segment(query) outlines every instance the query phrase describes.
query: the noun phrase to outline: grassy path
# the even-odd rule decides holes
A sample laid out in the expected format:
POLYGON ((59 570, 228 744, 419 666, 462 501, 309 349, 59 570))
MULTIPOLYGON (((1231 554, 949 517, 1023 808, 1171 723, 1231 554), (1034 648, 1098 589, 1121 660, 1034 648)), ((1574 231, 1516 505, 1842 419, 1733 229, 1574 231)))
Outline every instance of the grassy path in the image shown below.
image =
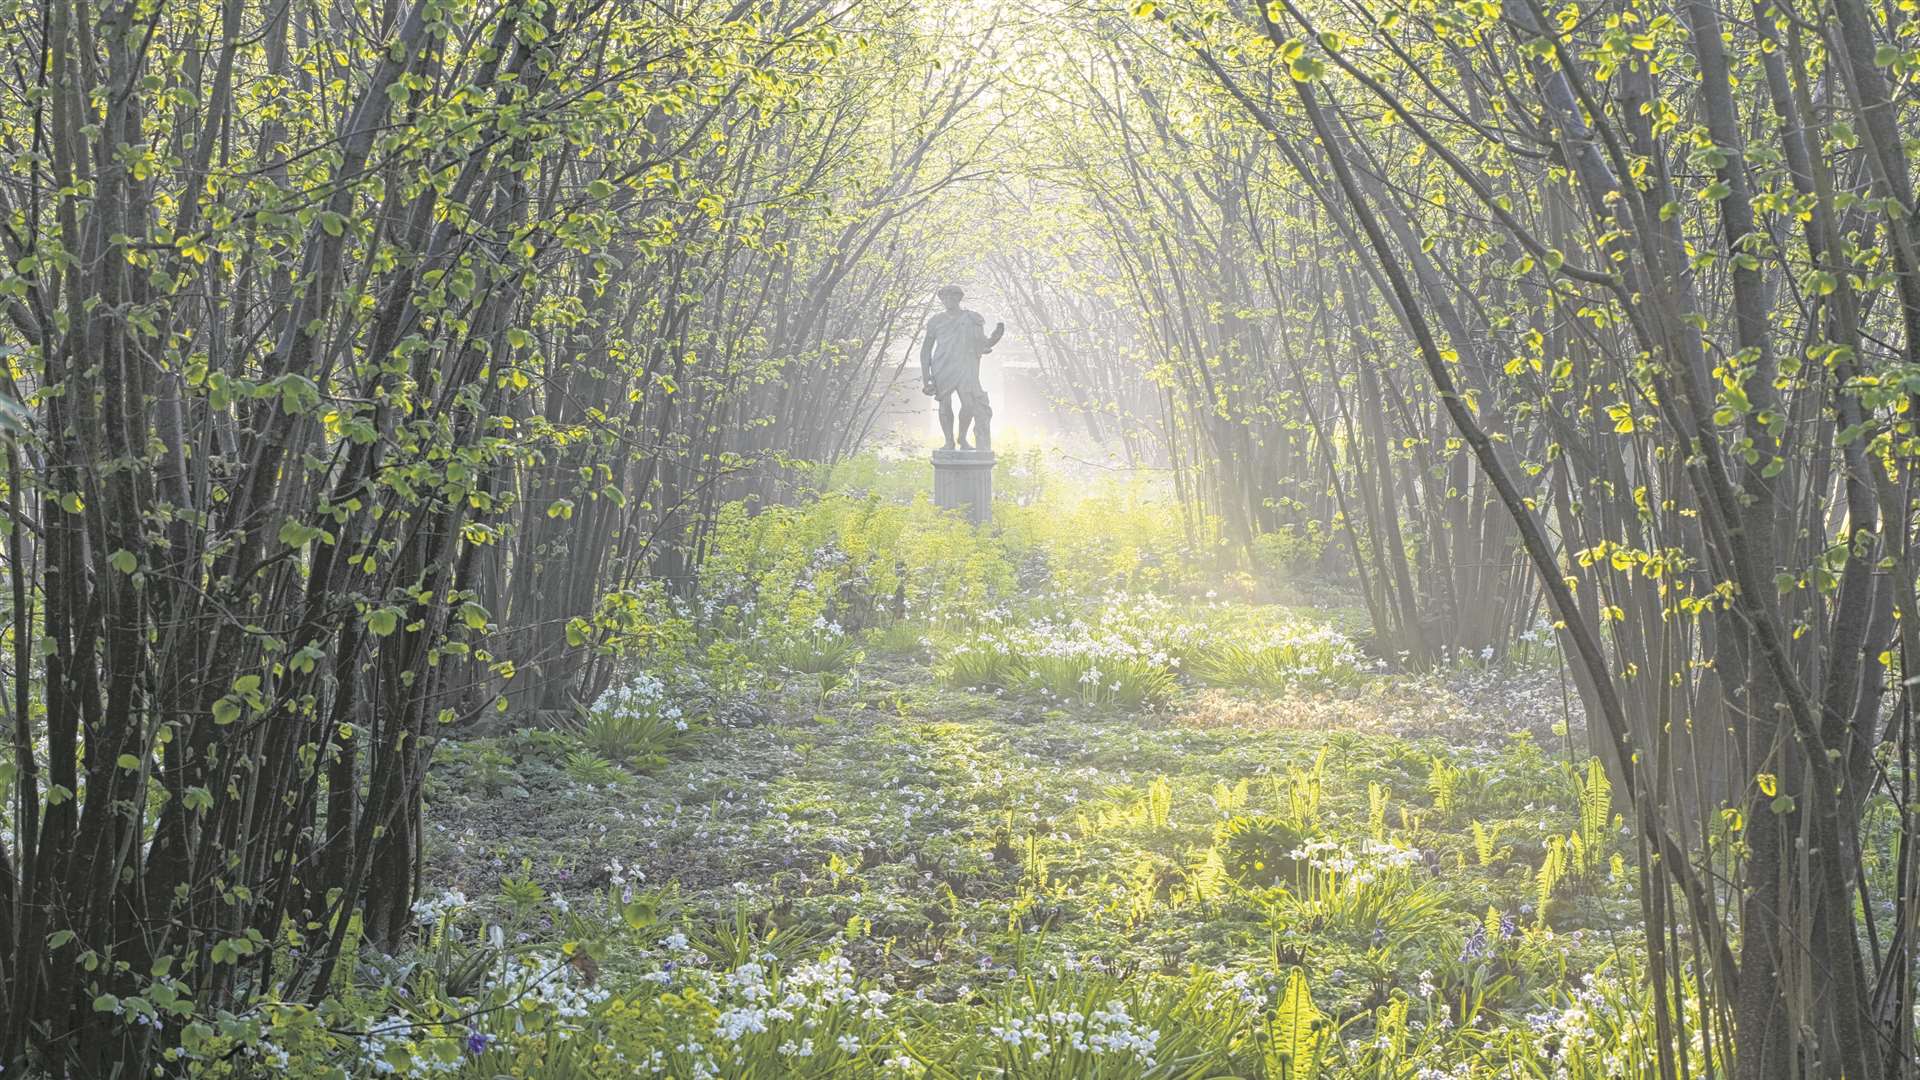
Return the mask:
MULTIPOLYGON (((1126 716, 943 687, 918 660, 874 657, 829 695, 803 677, 727 703, 665 764, 644 778, 604 775, 554 735, 523 735, 448 747, 432 793, 433 880, 484 897, 509 878, 539 886, 564 908, 607 894, 656 896, 664 923, 721 928, 736 916, 797 946, 836 943, 862 974, 900 994, 961 1003, 1015 969, 1177 974, 1197 966, 1272 980, 1291 963, 1308 967, 1329 1010, 1370 1008, 1398 988, 1432 987, 1465 959, 1490 910, 1518 938, 1520 926, 1563 933, 1557 963, 1565 970, 1567 933, 1609 925, 1626 910, 1598 855, 1582 887, 1550 889, 1547 920, 1535 909, 1546 852, 1580 829, 1577 786, 1545 747, 1561 752, 1558 681, 1536 673, 1444 681, 1377 678, 1345 696, 1257 701, 1187 690, 1167 709, 1126 716), (1324 882, 1293 856, 1310 842, 1330 869, 1324 882)), ((607 946, 613 966, 645 968, 657 949, 643 939, 607 946)), ((1516 952, 1500 973, 1515 1004, 1538 961, 1516 952)), ((1605 961, 1584 945, 1570 954, 1576 967, 1605 961)))

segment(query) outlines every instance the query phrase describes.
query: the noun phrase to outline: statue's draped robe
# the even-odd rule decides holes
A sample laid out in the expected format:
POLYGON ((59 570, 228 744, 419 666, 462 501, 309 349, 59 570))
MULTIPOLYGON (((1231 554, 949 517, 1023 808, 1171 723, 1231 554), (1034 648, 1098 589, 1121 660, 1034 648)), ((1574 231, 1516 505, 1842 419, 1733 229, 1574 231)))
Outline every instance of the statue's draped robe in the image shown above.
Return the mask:
POLYGON ((955 312, 939 312, 930 319, 926 331, 933 344, 930 372, 935 395, 940 397, 958 390, 965 402, 984 400, 985 394, 979 378, 981 356, 989 345, 983 317, 976 312, 962 309, 955 312))

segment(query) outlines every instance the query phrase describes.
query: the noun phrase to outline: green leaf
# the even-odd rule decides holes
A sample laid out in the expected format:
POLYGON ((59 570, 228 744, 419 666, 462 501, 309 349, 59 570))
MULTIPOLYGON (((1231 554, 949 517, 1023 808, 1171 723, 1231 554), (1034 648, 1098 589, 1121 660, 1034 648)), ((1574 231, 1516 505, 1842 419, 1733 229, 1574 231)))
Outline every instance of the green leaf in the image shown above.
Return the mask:
POLYGON ((322 530, 304 524, 290 517, 281 526, 278 533, 279 540, 287 546, 297 548, 304 547, 322 535, 322 530))
POLYGON ((369 612, 366 621, 370 632, 379 637, 389 636, 398 628, 400 616, 399 609, 388 607, 369 612))
POLYGON ((343 235, 345 222, 344 217, 338 213, 330 211, 323 211, 319 217, 322 229, 329 235, 338 237, 343 235))
POLYGON ((1325 73, 1325 65, 1323 61, 1303 55, 1289 62, 1289 74, 1296 82, 1309 83, 1319 80, 1325 73))
POLYGON ((121 573, 131 575, 137 570, 139 565, 136 556, 131 552, 125 549, 118 549, 109 556, 109 563, 113 568, 121 573))
POLYGON ((1281 1061, 1279 1075, 1294 1080, 1311 1080, 1317 1073, 1317 1065, 1324 1018, 1311 999, 1309 986, 1303 970, 1294 968, 1273 1017, 1273 1046, 1281 1061))
POLYGON ((482 631, 486 629, 490 618, 489 612, 480 604, 472 602, 462 604, 460 612, 463 621, 471 630, 482 631))
POLYGON ((213 719, 217 725, 228 725, 238 720, 241 714, 242 708, 239 700, 228 695, 216 701, 213 707, 213 719))

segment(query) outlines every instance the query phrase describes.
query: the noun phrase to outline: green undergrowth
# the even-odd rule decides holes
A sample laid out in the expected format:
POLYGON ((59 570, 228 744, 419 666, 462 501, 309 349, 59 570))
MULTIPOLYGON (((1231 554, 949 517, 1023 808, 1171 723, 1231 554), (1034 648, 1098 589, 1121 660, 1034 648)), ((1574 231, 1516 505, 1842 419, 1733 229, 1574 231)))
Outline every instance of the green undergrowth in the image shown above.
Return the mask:
POLYGON ((1348 611, 1274 602, 1276 590, 1232 585, 1169 513, 1143 511, 1144 491, 1112 486, 1065 507, 1042 472, 1015 485, 1002 529, 978 532, 925 505, 840 488, 813 503, 724 519, 697 602, 629 596, 579 636, 618 673, 569 723, 443 742, 427 790, 428 857, 416 942, 396 958, 365 952, 320 1007, 273 1002, 193 1032, 198 1075, 549 1077, 1311 1077, 1636 1076, 1651 1060, 1633 930, 1639 902, 1604 775, 1570 753, 1551 678, 1536 670, 1390 674, 1355 645, 1348 611))
MULTIPOLYGON (((944 684, 924 661, 876 654, 824 697, 816 685, 774 675, 742 699, 711 700, 663 762, 582 777, 574 735, 530 732, 445 746, 429 792, 433 841, 421 952, 391 983, 362 982, 356 1002, 367 1038, 319 1037, 317 1019, 270 1024, 267 1043, 285 1050, 304 1029, 317 1059, 477 1076, 1268 1076, 1559 1075, 1616 1076, 1640 1044, 1629 926, 1635 905, 1601 781, 1524 734, 1466 743, 1341 726, 1244 725, 1209 714, 1215 699, 1184 687, 1166 707, 1138 712, 944 684), (512 762, 510 784, 494 776, 499 758, 512 762)), ((1450 691, 1434 683, 1368 707, 1412 709, 1450 691)))

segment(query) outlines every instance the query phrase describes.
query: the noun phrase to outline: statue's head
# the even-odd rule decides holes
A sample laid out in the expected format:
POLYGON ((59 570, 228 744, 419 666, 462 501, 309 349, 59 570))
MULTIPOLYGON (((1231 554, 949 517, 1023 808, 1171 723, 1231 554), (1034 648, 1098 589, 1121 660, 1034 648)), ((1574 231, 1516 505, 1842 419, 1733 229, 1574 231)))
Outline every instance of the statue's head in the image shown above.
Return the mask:
POLYGON ((965 294, 962 288, 956 285, 948 285, 939 289, 936 294, 937 298, 941 300, 948 310, 956 310, 965 294))

